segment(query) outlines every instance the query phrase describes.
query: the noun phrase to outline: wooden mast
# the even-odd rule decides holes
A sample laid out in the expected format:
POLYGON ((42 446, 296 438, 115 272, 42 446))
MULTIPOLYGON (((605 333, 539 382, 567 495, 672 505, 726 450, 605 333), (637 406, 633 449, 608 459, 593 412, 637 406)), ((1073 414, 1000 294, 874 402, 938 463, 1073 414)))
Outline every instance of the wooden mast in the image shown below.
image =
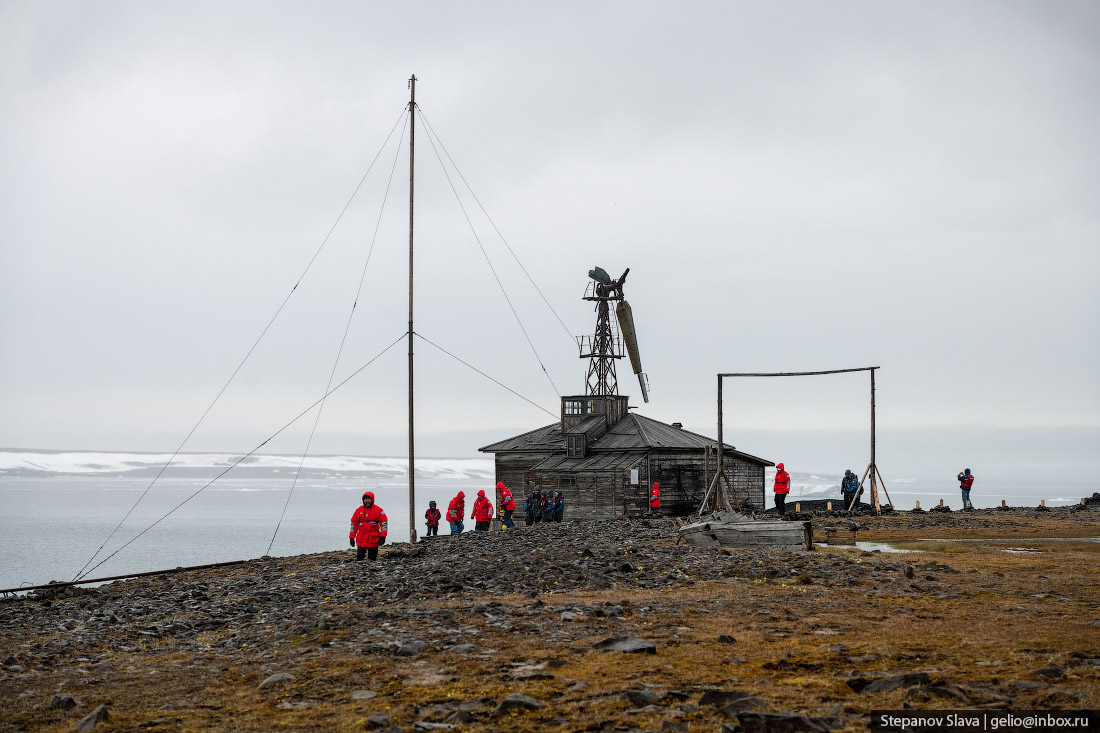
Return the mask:
POLYGON ((415 113, 415 88, 416 78, 413 74, 408 81, 411 92, 409 107, 410 127, 409 246, 409 281, 408 340, 408 465, 410 544, 417 542, 415 516, 414 409, 414 357, 413 340, 414 336, 413 317, 413 296, 414 192, 415 113))

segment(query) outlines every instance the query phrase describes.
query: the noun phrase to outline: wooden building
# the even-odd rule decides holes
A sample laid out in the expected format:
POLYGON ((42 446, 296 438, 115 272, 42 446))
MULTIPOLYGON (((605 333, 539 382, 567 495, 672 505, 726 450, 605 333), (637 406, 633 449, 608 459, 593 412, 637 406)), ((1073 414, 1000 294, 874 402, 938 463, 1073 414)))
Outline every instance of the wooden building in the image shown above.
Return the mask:
MULTIPOLYGON (((606 519, 648 511, 649 488, 654 480, 661 484, 661 513, 680 517, 698 510, 717 468, 717 441, 683 429, 679 423, 666 424, 629 411, 627 395, 587 395, 562 397, 560 421, 478 449, 482 452, 495 454, 495 477, 511 489, 517 501, 517 516, 522 516, 522 498, 536 486, 565 494, 567 519, 606 519)), ((739 501, 761 509, 764 505, 764 469, 775 464, 724 445, 722 464, 739 501)))

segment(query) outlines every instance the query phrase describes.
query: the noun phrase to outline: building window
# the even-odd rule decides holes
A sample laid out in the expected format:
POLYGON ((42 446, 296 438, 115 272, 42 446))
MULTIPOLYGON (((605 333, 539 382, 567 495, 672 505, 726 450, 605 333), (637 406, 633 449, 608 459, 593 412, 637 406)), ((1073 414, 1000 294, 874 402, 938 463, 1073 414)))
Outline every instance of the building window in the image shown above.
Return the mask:
POLYGON ((572 458, 580 457, 584 457, 586 450, 586 437, 583 435, 576 435, 572 436, 568 436, 567 449, 567 455, 572 458))
POLYGON ((559 489, 572 489, 576 487, 576 481, 575 477, 559 477, 559 489))
POLYGON ((569 415, 584 415, 593 413, 593 402, 590 400, 566 400, 564 403, 564 414, 569 415))

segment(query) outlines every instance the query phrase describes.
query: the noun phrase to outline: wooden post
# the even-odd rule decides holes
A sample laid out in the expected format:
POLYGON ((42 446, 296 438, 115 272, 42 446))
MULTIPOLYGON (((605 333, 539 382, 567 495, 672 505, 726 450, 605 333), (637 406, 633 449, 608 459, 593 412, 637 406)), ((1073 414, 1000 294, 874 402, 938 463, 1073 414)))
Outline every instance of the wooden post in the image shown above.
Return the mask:
POLYGON ((870 456, 870 476, 871 500, 877 514, 881 514, 881 506, 877 490, 876 475, 877 470, 876 457, 875 393, 875 368, 870 369, 871 381, 871 433, 870 456))
MULTIPOLYGON (((717 484, 719 477, 723 475, 723 391, 723 379, 720 373, 717 378, 718 382, 717 387, 717 408, 718 412, 717 419, 717 461, 715 479, 715 486, 717 492, 717 484)), ((766 485, 764 491, 766 495, 766 485)))
POLYGON ((1006 505, 1006 501, 1002 499, 1001 504, 1001 508, 1003 509, 1007 508, 1006 505))
POLYGON ((915 502, 915 509, 920 509, 920 504, 919 500, 915 502))
POLYGON ((800 503, 796 503, 796 513, 800 513, 800 503))
POLYGON ((409 80, 410 96, 409 110, 410 136, 409 157, 410 161, 409 184, 409 287, 408 320, 408 450, 409 498, 410 543, 415 544, 417 540, 415 498, 414 424, 414 353, 413 342, 414 336, 413 311, 414 217, 414 164, 415 118, 416 107, 415 98, 415 86, 416 78, 414 74, 409 80))
POLYGON ((829 501, 827 503, 827 511, 832 511, 832 503, 833 502, 829 501))
POLYGON ((945 500, 941 499, 939 501, 939 506, 942 508, 944 505, 944 501, 945 500))
POLYGON ((1042 501, 1041 499, 1040 505, 1041 507, 1045 507, 1045 499, 1043 499, 1042 501))

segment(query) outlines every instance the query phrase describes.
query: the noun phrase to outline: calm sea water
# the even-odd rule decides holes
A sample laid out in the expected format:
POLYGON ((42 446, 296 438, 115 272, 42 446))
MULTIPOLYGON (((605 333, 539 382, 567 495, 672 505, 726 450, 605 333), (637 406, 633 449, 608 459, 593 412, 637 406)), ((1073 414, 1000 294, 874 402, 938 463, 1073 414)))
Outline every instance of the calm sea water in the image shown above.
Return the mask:
MULTIPOLYGON (((374 491, 390 522, 390 541, 409 541, 408 482, 398 485, 348 478, 313 479, 296 487, 277 535, 275 529, 289 492, 286 488, 272 488, 266 479, 221 479, 94 570, 90 578, 182 566, 261 557, 266 554, 280 556, 348 549, 349 520, 366 488, 374 491)), ((0 477, 0 589, 74 578, 149 485, 150 478, 83 476, 52 476, 48 477, 0 477)), ((159 480, 92 565, 109 556, 199 489, 205 481, 172 478, 159 480)), ((487 479, 464 478, 436 479, 417 481, 417 530, 423 535, 423 513, 434 498, 443 511, 459 489, 472 498, 479 489, 492 487, 487 479)))

